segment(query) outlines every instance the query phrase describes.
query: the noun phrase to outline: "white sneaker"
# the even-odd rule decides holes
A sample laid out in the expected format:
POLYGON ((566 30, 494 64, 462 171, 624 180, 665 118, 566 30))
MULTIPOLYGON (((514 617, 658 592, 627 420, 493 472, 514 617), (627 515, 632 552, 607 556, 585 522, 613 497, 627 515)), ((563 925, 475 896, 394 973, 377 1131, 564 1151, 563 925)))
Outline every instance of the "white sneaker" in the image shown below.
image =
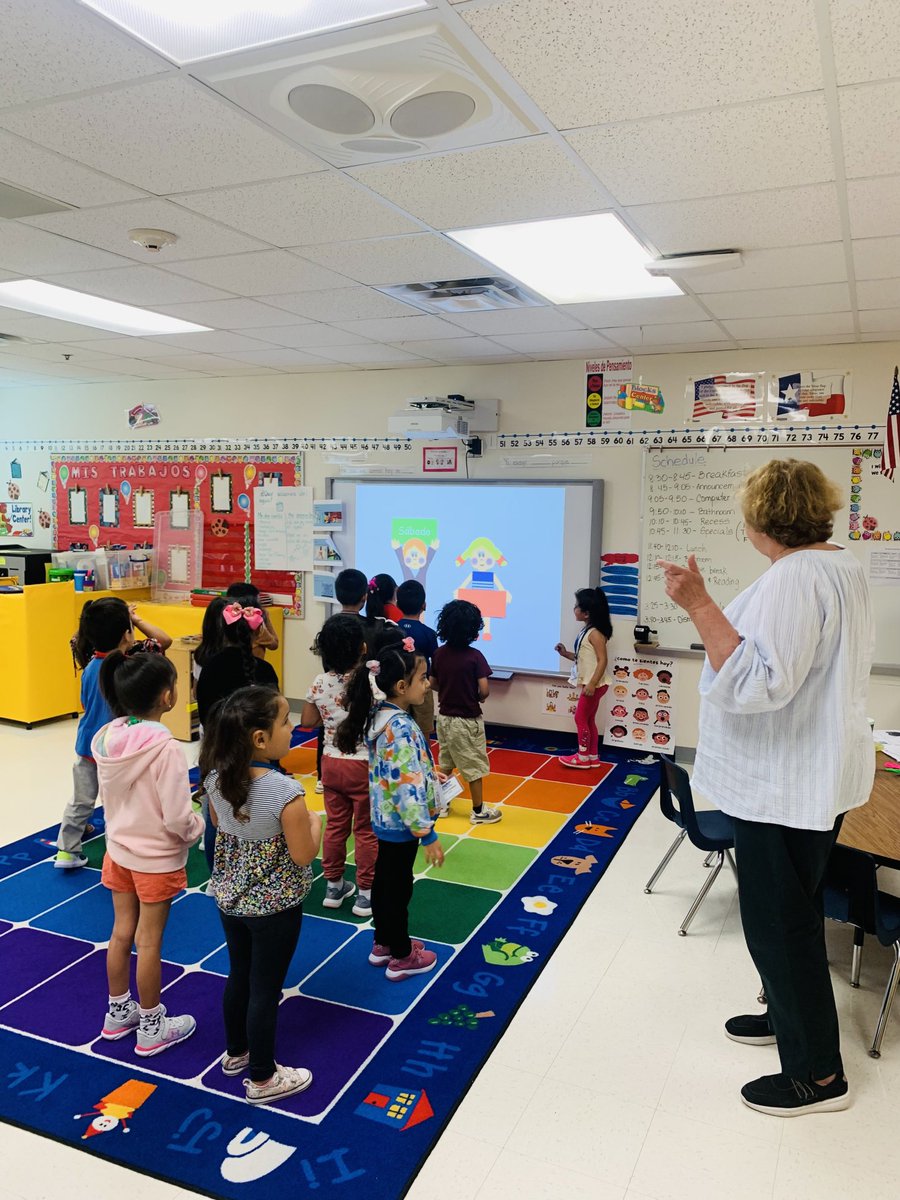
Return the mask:
POLYGON ((249 1052, 245 1052, 242 1056, 229 1056, 226 1052, 221 1061, 221 1067, 224 1074, 228 1076, 233 1076, 241 1073, 246 1070, 249 1064, 249 1052))
POLYGON ((71 870, 84 867, 88 865, 88 859, 84 854, 78 853, 70 853, 59 850, 53 861, 54 869, 71 870))
POLYGON ((495 823, 501 820, 503 815, 500 809, 484 803, 479 811, 473 810, 469 820, 472 825, 495 823))
POLYGON ((317 780, 315 787, 315 793, 320 795, 324 793, 324 786, 322 780, 317 780))
POLYGON ((448 817, 451 813, 451 805, 449 801, 441 805, 437 813, 437 818, 443 818, 448 817))
POLYGON ((143 1017, 138 1028, 135 1052, 140 1057, 154 1056, 190 1037, 196 1029, 196 1020, 190 1015, 167 1017, 165 1007, 163 1005, 161 1018, 156 1017, 151 1020, 143 1017))
POLYGON ((243 1080, 247 1102, 251 1104, 267 1104, 307 1090, 313 1082, 312 1072, 305 1068, 293 1068, 283 1067, 276 1064, 275 1072, 270 1080, 264 1083, 255 1083, 250 1080, 243 1080))

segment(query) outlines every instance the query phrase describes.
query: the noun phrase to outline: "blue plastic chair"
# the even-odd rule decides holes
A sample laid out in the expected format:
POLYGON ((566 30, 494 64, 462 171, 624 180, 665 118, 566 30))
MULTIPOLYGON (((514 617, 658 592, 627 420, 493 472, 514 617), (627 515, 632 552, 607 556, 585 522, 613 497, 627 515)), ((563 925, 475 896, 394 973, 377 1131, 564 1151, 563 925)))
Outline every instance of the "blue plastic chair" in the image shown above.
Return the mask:
POLYGON ((678 936, 686 936, 689 926, 720 872, 726 859, 737 879, 735 864, 731 852, 734 847, 734 829, 731 817, 718 810, 702 810, 698 812, 695 808, 688 773, 669 758, 660 754, 662 769, 660 785, 660 806, 663 815, 681 830, 645 887, 644 892, 649 894, 678 849, 686 838, 696 847, 707 852, 707 865, 711 867, 709 874, 679 928, 678 936))

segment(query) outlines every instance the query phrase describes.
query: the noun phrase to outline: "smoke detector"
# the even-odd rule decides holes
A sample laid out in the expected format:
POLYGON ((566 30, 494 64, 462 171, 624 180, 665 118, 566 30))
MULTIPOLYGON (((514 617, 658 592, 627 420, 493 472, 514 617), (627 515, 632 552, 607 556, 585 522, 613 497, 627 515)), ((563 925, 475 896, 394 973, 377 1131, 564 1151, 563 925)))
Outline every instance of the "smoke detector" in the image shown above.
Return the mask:
POLYGON ((130 241, 152 253, 157 253, 167 246, 174 245, 178 239, 177 235, 167 231, 156 229, 139 228, 127 231, 130 241))
POLYGON ((338 168, 466 148, 531 135, 536 129, 432 12, 389 20, 352 39, 330 35, 233 56, 225 63, 193 68, 193 72, 221 94, 306 149, 338 168))
POLYGON ((538 306, 547 303, 543 299, 528 291, 520 285, 500 277, 480 277, 453 281, 441 281, 385 286, 376 289, 392 297, 430 312, 441 313, 461 313, 538 306))

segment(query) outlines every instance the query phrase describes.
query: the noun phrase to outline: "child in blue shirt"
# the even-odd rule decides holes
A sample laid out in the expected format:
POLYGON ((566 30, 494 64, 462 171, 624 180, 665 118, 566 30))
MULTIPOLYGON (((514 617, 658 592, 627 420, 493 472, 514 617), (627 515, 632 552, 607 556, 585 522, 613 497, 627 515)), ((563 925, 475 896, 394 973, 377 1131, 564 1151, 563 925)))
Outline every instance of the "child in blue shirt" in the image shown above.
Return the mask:
MULTIPOLYGON (((412 579, 404 582, 398 587, 396 601, 403 617, 398 623, 405 636, 412 637, 416 652, 426 659, 427 670, 430 676, 432 659, 438 647, 437 633, 421 619, 426 607, 426 594, 422 583, 412 579)), ((435 724, 434 693, 429 689, 422 704, 410 706, 409 713, 428 739, 433 732, 435 724)))
POLYGON ((113 719, 110 709, 100 690, 99 671, 102 661, 114 650, 125 651, 135 643, 134 631, 135 627, 148 639, 155 641, 164 652, 173 640, 161 630, 137 617, 134 607, 114 596, 87 601, 82 610, 78 631, 72 643, 73 656, 77 666, 82 669, 81 702, 84 709, 76 734, 76 761, 73 767, 74 794, 65 809, 60 826, 54 867, 62 869, 73 869, 86 865, 88 860, 82 852, 82 840, 95 805, 99 789, 96 764, 91 751, 92 740, 99 730, 113 719))

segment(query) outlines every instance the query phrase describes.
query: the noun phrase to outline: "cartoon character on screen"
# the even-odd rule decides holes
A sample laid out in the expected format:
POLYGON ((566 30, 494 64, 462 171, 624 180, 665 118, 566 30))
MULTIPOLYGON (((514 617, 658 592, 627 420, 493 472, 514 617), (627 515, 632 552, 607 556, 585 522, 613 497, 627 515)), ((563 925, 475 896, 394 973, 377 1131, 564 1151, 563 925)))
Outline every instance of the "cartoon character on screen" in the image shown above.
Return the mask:
POLYGON ((440 545, 439 541, 436 537, 427 544, 421 537, 411 537, 401 542, 392 538, 391 546, 397 556, 401 569, 403 581, 416 580, 424 586, 428 569, 440 545))
POLYGON ((512 600, 512 596, 494 572, 494 568, 506 565, 507 561, 501 551, 488 537, 477 537, 456 559, 456 566, 463 566, 467 561, 472 569, 455 593, 454 598, 468 601, 478 607, 484 619, 484 627, 480 640, 491 640, 491 619, 505 619, 507 606, 512 600))

